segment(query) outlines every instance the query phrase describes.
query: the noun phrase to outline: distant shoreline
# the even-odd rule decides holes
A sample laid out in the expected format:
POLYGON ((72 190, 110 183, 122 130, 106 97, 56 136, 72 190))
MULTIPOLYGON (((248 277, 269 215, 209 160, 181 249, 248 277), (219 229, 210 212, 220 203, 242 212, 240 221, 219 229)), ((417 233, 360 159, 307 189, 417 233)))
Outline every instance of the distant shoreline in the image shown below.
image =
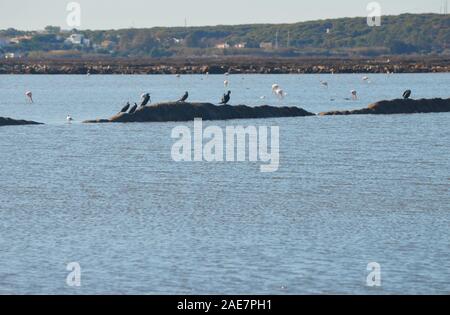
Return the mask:
POLYGON ((5 60, 0 60, 0 74, 126 74, 208 74, 291 74, 366 73, 450 73, 450 57, 418 57, 387 57, 346 59, 342 58, 251 58, 247 57, 213 58, 167 58, 163 59, 139 58, 126 58, 58 59, 28 59, 24 58, 5 60))

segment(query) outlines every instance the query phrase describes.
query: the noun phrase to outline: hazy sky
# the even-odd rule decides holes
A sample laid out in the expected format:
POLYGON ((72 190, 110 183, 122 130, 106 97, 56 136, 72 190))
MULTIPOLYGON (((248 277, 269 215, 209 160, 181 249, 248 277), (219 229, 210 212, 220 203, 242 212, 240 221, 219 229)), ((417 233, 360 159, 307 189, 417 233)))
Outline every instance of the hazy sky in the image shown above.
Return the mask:
MULTIPOLYGON (((366 16, 366 7, 370 0, 78 0, 81 6, 81 29, 103 29, 136 27, 171 26, 183 26, 186 18, 189 26, 227 24, 264 23, 287 23, 326 18, 357 16, 366 16)), ((70 0, 0 0, 0 29, 12 27, 25 30, 36 29, 42 29, 47 25, 57 25, 69 30, 66 21, 67 14, 66 7, 70 0)), ((441 6, 442 0, 379 0, 383 14, 416 13, 432 12, 439 13, 441 6)))

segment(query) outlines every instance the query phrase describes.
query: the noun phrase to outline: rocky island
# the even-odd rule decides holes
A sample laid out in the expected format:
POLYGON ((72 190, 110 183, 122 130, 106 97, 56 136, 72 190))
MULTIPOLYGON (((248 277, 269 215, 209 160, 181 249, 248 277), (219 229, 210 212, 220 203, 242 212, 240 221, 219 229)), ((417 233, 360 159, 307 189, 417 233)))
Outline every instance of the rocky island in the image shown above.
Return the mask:
POLYGON ((381 115, 394 114, 403 114, 426 113, 433 113, 450 112, 450 99, 434 98, 436 99, 421 99, 417 100, 409 99, 400 99, 381 101, 370 105, 366 108, 357 110, 335 111, 323 112, 318 115, 324 116, 345 115, 356 115, 377 114, 381 115))
POLYGON ((23 125, 42 125, 42 123, 34 122, 35 121, 17 120, 9 118, 0 117, 0 126, 4 126, 23 125))
POLYGON ((88 120, 83 123, 118 123, 141 122, 165 122, 192 121, 196 118, 201 118, 204 120, 219 120, 242 119, 275 118, 282 117, 296 117, 315 116, 315 114, 298 107, 273 107, 269 106, 251 107, 243 105, 235 106, 226 105, 222 106, 218 106, 210 103, 195 103, 169 102, 145 106, 140 108, 131 114, 127 113, 120 113, 108 119, 88 120))
MULTIPOLYGON (((251 107, 244 105, 230 106, 232 105, 216 105, 208 103, 167 102, 157 104, 144 106, 131 113, 123 112, 117 114, 107 119, 86 120, 82 123, 121 123, 144 122, 179 122, 192 121, 197 118, 201 118, 207 120, 259 119, 270 118, 295 117, 305 117, 316 116, 316 114, 307 111, 299 107, 275 107, 266 105, 257 107, 251 107)), ((409 114, 422 113, 439 113, 450 112, 450 99, 434 98, 436 99, 400 99, 379 101, 363 109, 323 112, 317 115, 324 116, 353 115, 371 115, 409 114)), ((31 121, 0 117, 0 126, 23 125, 42 125, 42 123, 31 121)))

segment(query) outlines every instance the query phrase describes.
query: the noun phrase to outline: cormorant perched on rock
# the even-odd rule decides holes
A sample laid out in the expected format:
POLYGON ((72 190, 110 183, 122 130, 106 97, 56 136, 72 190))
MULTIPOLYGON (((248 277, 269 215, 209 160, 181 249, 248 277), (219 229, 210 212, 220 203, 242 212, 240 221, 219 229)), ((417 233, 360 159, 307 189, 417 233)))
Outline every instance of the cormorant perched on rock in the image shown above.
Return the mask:
POLYGON ((410 98, 410 97, 412 93, 412 92, 411 90, 407 90, 403 93, 403 97, 405 100, 410 98))
POLYGON ((177 102, 181 103, 186 101, 188 99, 189 95, 190 94, 186 91, 185 93, 177 102))
POLYGON ((127 106, 124 106, 120 112, 121 113, 126 113, 130 107, 130 103, 129 102, 125 105, 127 106))
POLYGON ((224 94, 223 98, 222 96, 222 100, 220 104, 222 105, 226 105, 230 100, 231 96, 231 91, 227 91, 229 92, 226 94, 224 94))
POLYGON ((151 100, 150 93, 146 93, 142 95, 142 101, 140 105, 142 107, 147 105, 151 100))
POLYGON ((134 114, 136 110, 138 107, 137 103, 135 103, 135 105, 130 109, 129 114, 134 114))

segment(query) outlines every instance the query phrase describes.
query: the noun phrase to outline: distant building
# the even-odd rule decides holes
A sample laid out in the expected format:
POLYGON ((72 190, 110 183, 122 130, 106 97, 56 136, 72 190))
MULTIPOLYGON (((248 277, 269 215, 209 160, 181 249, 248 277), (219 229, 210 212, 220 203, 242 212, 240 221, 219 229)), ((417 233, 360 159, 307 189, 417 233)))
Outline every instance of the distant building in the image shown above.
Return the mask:
POLYGON ((24 35, 26 36, 21 36, 15 37, 10 39, 10 43, 14 44, 18 44, 23 41, 26 40, 31 40, 32 38, 33 37, 29 36, 24 35))
POLYGON ((4 58, 7 59, 12 59, 16 58, 16 55, 13 53, 6 53, 5 55, 4 53, 4 58))
POLYGON ((230 45, 227 43, 219 43, 221 44, 217 44, 215 47, 215 48, 220 49, 226 49, 230 48, 230 45))
POLYGON ((84 35, 80 34, 72 34, 67 38, 65 42, 74 45, 83 45, 85 40, 84 35))
POLYGON ((243 42, 241 43, 236 44, 235 43, 234 48, 238 49, 242 49, 246 48, 247 44, 248 43, 243 42))
POLYGON ((273 49, 274 46, 272 42, 261 42, 260 44, 260 48, 263 49, 273 49))
POLYGON ((86 47, 90 47, 91 45, 91 41, 90 40, 85 38, 83 41, 83 45, 86 47))
POLYGON ((104 40, 101 44, 101 48, 106 49, 113 49, 115 47, 116 43, 110 40, 104 40))

